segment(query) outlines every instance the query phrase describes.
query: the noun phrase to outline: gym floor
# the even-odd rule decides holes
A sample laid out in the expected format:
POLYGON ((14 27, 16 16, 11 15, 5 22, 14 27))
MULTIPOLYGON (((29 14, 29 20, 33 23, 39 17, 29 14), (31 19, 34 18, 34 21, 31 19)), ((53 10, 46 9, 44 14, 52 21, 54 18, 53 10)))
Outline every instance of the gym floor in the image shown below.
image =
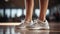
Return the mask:
POLYGON ((56 22, 52 22, 48 23, 50 24, 50 30, 32 30, 20 29, 16 27, 12 27, 12 29, 9 29, 11 28, 7 26, 5 27, 1 27, 0 25, 0 34, 60 34, 60 23, 56 22))
POLYGON ((22 34, 60 34, 60 23, 58 22, 54 23, 56 22, 52 22, 48 24, 50 24, 50 30, 23 30, 19 29, 21 30, 17 29, 16 28, 16 32, 22 34))

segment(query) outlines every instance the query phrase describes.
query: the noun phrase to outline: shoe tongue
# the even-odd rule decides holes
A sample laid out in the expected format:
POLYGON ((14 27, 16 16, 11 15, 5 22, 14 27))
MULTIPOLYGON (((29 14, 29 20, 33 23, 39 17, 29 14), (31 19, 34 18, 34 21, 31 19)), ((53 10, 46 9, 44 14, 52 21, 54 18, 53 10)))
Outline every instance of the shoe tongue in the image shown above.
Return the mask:
POLYGON ((32 25, 34 24, 32 20, 29 24, 32 25))

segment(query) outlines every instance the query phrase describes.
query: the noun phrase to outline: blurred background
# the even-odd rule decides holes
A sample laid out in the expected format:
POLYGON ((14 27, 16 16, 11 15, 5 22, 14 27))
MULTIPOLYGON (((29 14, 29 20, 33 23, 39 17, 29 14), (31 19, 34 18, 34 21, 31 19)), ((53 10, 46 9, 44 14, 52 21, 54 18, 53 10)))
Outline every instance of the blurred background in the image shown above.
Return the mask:
MULTIPOLYGON (((24 0, 0 0, 0 22, 22 22, 20 21, 25 19, 26 11, 25 7, 24 0)), ((50 22, 60 22, 60 0, 49 0, 49 4, 46 14, 46 19, 50 22)), ((39 6, 39 0, 34 0, 35 5, 34 6, 34 10, 33 15, 32 19, 33 17, 33 20, 38 18, 39 16, 40 11, 39 6)))

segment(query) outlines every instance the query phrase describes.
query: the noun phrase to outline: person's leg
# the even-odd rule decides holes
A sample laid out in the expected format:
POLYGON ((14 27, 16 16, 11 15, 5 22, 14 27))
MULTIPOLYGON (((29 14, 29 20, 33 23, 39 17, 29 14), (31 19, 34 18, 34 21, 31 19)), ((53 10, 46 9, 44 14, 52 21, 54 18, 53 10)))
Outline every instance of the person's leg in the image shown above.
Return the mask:
POLYGON ((26 2, 25 6, 26 10, 26 14, 25 21, 29 21, 28 22, 32 20, 32 17, 34 5, 34 0, 25 0, 26 2))
POLYGON ((46 18, 46 13, 48 6, 48 4, 49 0, 40 0, 40 5, 39 3, 40 7, 40 11, 39 20, 44 21, 46 18))
POLYGON ((33 11, 34 5, 34 0, 25 0, 25 4, 26 12, 25 20, 22 20, 21 23, 18 28, 24 29, 28 26, 33 23, 32 18, 33 11))

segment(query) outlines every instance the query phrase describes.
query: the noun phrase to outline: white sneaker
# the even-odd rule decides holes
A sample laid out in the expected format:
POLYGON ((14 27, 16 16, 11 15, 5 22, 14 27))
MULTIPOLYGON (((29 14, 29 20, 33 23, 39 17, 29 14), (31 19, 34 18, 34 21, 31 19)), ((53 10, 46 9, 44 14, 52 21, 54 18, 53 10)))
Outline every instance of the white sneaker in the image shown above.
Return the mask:
POLYGON ((43 22, 39 20, 34 20, 34 24, 27 26, 28 29, 49 29, 49 25, 47 20, 46 20, 43 22))
POLYGON ((26 29, 26 26, 32 25, 33 23, 33 22, 32 20, 29 24, 28 21, 23 20, 21 23, 21 25, 19 25, 19 28, 26 29))

